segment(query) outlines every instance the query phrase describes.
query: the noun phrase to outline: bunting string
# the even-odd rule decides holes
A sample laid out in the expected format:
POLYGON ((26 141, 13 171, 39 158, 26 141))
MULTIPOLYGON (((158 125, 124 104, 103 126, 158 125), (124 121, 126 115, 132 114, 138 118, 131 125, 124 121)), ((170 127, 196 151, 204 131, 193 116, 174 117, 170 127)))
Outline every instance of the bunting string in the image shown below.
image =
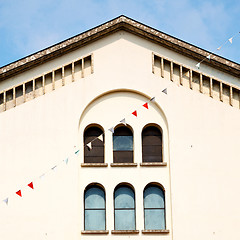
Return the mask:
MULTIPOLYGON (((231 45, 233 41, 233 40, 240 32, 236 33, 235 35, 228 39, 220 46, 215 50, 220 51, 224 45, 225 45, 229 42, 231 45)), ((195 65, 199 70, 200 68, 201 63, 207 59, 210 61, 212 58, 212 54, 208 54, 208 55, 195 65)))
MULTIPOLYGON (((67 165, 69 161, 69 157, 68 157, 64 159, 59 163, 50 168, 50 169, 39 176, 40 177, 35 178, 31 181, 25 186, 21 187, 18 191, 17 190, 14 194, 18 195, 19 197, 23 197, 22 190, 26 187, 28 187, 34 190, 34 182, 38 181, 37 180, 37 179, 42 180, 44 179, 46 175, 50 172, 56 171, 56 170, 60 165, 61 164, 65 163, 67 165)), ((98 140, 103 141, 103 137, 105 133, 104 131, 103 133, 96 137, 92 140, 84 145, 84 147, 87 147, 89 151, 91 151, 93 147, 92 142, 93 142, 97 139, 100 139, 98 140)), ((145 102, 141 107, 143 107, 147 110, 149 110, 149 104, 151 103, 155 103, 156 101, 155 97, 152 97, 149 101, 145 102)), ((114 128, 117 124, 121 123, 125 125, 126 126, 127 124, 126 117, 121 120, 115 125, 108 129, 113 135, 114 133, 114 128)), ((138 114, 139 109, 135 109, 130 115, 135 117, 135 118, 139 117, 138 114)), ((9 196, 3 199, 2 202, 7 205, 9 204, 9 198, 13 195, 9 195, 9 196)), ((78 155, 80 150, 75 147, 77 146, 74 146, 74 156, 78 155)), ((161 92, 165 94, 167 94, 167 88, 164 88, 161 92)))

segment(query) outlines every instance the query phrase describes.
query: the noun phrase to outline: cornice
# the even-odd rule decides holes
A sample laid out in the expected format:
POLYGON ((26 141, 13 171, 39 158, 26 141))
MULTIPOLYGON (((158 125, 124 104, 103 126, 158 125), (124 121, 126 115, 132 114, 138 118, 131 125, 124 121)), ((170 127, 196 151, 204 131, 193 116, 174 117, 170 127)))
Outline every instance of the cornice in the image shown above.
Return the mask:
POLYGON ((197 62, 201 60, 210 54, 211 54, 211 60, 203 63, 212 67, 228 73, 236 77, 240 77, 240 65, 231 61, 209 52, 183 41, 152 28, 125 16, 121 16, 94 28, 73 37, 47 48, 0 68, 0 81, 2 81, 13 76, 28 70, 39 65, 84 46, 90 43, 120 30, 124 30, 141 37, 186 56, 189 57, 197 62))

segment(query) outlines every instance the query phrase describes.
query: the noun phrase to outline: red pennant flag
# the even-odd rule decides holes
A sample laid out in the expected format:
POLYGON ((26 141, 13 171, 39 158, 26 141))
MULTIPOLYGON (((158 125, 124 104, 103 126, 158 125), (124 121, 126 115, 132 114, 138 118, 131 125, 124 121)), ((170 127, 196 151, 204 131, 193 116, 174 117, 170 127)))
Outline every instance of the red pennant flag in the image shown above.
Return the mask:
POLYGON ((29 187, 33 189, 34 189, 33 184, 33 182, 32 182, 28 184, 29 187))
POLYGON ((148 103, 147 102, 142 106, 148 109, 148 103))
POLYGON ((21 190, 17 191, 16 194, 20 196, 21 197, 22 197, 21 190))
POLYGON ((135 111, 131 113, 133 114, 133 115, 137 117, 137 111, 135 111))

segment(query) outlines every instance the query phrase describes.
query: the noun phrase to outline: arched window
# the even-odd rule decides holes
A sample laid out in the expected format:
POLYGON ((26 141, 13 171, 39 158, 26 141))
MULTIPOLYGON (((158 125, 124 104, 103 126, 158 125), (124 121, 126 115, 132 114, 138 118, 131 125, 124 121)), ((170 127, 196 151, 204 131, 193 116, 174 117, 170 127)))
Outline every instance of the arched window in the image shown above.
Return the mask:
POLYGON ((106 214, 105 193, 103 189, 103 188, 97 185, 94 185, 87 187, 84 194, 84 229, 87 230, 105 230, 106 228, 106 220, 105 222, 106 216, 105 218, 106 214))
POLYGON ((144 193, 144 220, 145 230, 162 230, 166 228, 165 223, 165 201, 164 192, 162 188, 157 185, 151 184, 150 184, 145 188, 144 193))
POLYGON ((119 126, 114 130, 113 139, 113 162, 116 163, 133 163, 133 134, 131 130, 131 129, 126 126, 119 126))
POLYGON ((103 132, 99 127, 93 126, 88 128, 87 128, 84 133, 84 163, 104 163, 104 138, 103 132), (92 148, 90 149, 85 145, 91 142, 92 148), (96 138, 100 136, 100 134, 103 140, 102 142, 100 139, 96 138))
POLYGON ((153 126, 148 126, 144 128, 142 132, 142 152, 143 162, 162 162, 162 134, 160 130, 157 127, 153 126))
POLYGON ((135 195, 133 189, 130 187, 125 185, 121 185, 115 189, 114 194, 114 212, 115 226, 115 230, 135 230, 135 195))

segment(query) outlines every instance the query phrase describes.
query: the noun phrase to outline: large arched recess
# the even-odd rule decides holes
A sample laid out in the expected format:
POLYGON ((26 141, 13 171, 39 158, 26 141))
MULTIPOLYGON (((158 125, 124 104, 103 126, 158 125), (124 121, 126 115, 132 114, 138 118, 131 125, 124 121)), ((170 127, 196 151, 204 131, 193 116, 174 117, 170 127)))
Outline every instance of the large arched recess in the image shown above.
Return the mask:
MULTIPOLYGON (((78 142, 81 152, 83 152, 83 132, 86 127, 91 124, 96 124, 101 126, 104 130, 106 134, 105 147, 105 151, 110 151, 111 147, 107 146, 112 144, 110 136, 107 139, 107 135, 111 134, 108 129, 119 124, 120 120, 126 118, 127 123, 133 129, 134 141, 134 150, 136 146, 138 150, 134 157, 138 157, 138 162, 141 162, 141 142, 141 134, 142 130, 146 125, 151 124, 157 125, 162 130, 163 138, 163 161, 168 163, 169 155, 169 135, 168 124, 166 116, 159 104, 156 102, 150 102, 151 96, 149 96, 144 93, 128 89, 118 89, 116 90, 108 91, 98 96, 88 103, 80 117, 78 129, 79 133, 78 142), (149 109, 147 109, 142 106, 145 102, 149 102, 149 109), (137 109, 138 116, 136 117, 130 113, 137 109)), ((106 158, 110 157, 110 153, 105 155, 106 158)), ((106 162, 110 162, 109 160, 105 161, 106 162)))

